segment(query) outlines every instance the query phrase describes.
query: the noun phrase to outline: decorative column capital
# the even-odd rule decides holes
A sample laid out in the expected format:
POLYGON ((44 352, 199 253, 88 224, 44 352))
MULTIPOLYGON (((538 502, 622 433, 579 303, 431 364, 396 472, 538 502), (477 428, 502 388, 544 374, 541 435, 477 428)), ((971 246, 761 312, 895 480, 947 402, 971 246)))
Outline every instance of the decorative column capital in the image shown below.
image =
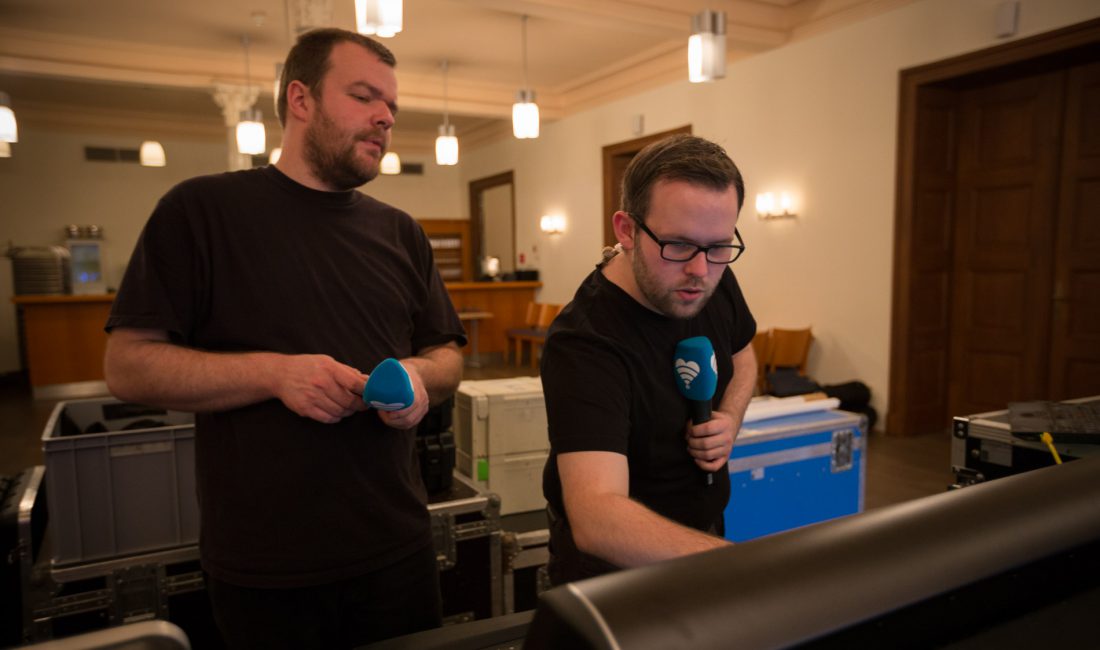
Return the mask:
POLYGON ((251 86, 218 83, 213 86, 212 95, 213 99, 222 110, 223 116, 226 126, 235 127, 240 120, 241 112, 252 108, 258 98, 260 91, 258 86, 251 86))
POLYGON ((222 110, 224 120, 226 125, 227 149, 227 167, 230 171, 248 169, 252 163, 250 156, 238 152, 235 129, 240 120, 241 112, 253 107, 258 97, 260 91, 259 87, 234 84, 228 84, 216 83, 211 92, 214 100, 222 110))

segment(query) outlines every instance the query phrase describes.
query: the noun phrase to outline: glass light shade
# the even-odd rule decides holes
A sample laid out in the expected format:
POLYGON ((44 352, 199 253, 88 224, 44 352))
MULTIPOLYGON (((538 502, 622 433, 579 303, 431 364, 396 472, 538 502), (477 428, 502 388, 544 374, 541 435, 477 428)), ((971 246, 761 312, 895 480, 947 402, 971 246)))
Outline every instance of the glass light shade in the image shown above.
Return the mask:
POLYGON ((357 30, 361 34, 374 35, 384 38, 390 38, 403 30, 403 0, 355 0, 355 7, 357 30))
POLYGON ((726 69, 726 54, 725 13, 707 10, 692 16, 692 34, 689 38, 688 49, 689 81, 693 83, 707 82, 724 78, 726 69))
POLYGON ((688 57, 689 61, 689 81, 693 83, 707 82, 725 78, 725 35, 703 33, 701 34, 693 34, 689 39, 688 57))
POLYGON ((12 151, 10 143, 4 141, 0 141, 0 158, 10 158, 12 155, 12 151))
POLYGON ((539 137, 539 109, 534 100, 534 91, 522 90, 517 95, 517 102, 513 104, 512 114, 513 118, 513 128, 514 136, 518 139, 533 139, 539 137))
POLYGON ((459 155, 459 146, 458 141, 454 133, 454 125, 447 124, 439 126, 439 134, 435 142, 436 160, 437 164, 448 166, 457 164, 459 155))
POLYGON ((18 130, 15 115, 11 108, 3 103, 6 96, 4 94, 4 98, 0 98, 0 142, 14 143, 18 142, 18 130))
POLYGON ((241 119, 236 128, 236 135, 238 150, 241 154, 258 155, 263 153, 266 149, 266 135, 261 113, 257 108, 241 112, 241 119))
POLYGON ((282 151, 281 147, 273 148, 269 156, 269 164, 276 164, 281 157, 282 151))
POLYGON ((793 199, 791 195, 785 192, 782 192, 780 198, 780 209, 785 213, 789 213, 793 212, 793 199))
POLYGON ((141 144, 139 156, 141 166, 158 167, 164 167, 166 164, 166 156, 163 146, 157 141, 145 141, 141 144))
POLYGON ((380 163, 380 173, 387 175, 397 175, 401 173, 401 162, 397 153, 392 151, 386 153, 383 157, 380 163))
POLYGON ((702 34, 694 34, 689 37, 688 51, 689 79, 690 83, 698 83, 704 81, 702 69, 702 34))

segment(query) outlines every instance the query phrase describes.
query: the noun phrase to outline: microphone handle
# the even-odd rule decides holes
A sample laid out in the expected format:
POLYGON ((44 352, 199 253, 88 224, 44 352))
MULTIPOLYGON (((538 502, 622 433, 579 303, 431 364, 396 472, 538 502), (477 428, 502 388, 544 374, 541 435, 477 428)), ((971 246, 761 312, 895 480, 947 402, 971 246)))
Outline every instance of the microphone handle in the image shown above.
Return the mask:
MULTIPOLYGON (((693 424, 700 424, 711 420, 712 409, 710 400, 703 401, 695 400, 691 401, 692 420, 693 424)), ((705 472, 705 485, 710 486, 714 484, 714 474, 711 472, 705 472)))
POLYGON ((710 400, 703 401, 693 400, 691 402, 692 418, 693 424, 700 424, 710 421, 712 413, 712 409, 710 400))

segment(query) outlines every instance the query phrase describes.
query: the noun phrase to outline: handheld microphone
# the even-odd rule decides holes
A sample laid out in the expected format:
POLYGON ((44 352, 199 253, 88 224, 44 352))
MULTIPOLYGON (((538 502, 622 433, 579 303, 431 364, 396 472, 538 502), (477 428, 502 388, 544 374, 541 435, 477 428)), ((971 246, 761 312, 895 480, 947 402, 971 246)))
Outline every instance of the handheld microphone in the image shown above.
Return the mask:
MULTIPOLYGON (((717 386, 717 364, 713 346, 709 339, 703 335, 683 340, 677 344, 674 362, 674 369, 676 384, 681 394, 690 401, 693 424, 699 424, 711 420, 711 402, 717 386)), ((713 473, 709 472, 706 475, 706 485, 713 485, 713 473)))
POLYGON ((405 409, 412 405, 415 397, 409 376, 405 368, 395 358, 387 358, 377 365, 371 373, 365 385, 362 397, 363 401, 373 408, 386 411, 393 411, 405 409))

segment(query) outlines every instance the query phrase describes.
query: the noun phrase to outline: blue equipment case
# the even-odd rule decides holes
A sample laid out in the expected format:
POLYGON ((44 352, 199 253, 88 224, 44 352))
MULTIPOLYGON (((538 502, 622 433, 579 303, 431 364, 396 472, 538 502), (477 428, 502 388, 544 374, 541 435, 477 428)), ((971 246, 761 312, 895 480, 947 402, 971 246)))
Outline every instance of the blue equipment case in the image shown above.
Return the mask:
POLYGON ((862 511, 865 475, 864 439, 865 417, 844 411, 829 410, 797 414, 758 421, 743 425, 731 453, 728 467, 732 492, 724 514, 726 540, 738 542, 862 511))

